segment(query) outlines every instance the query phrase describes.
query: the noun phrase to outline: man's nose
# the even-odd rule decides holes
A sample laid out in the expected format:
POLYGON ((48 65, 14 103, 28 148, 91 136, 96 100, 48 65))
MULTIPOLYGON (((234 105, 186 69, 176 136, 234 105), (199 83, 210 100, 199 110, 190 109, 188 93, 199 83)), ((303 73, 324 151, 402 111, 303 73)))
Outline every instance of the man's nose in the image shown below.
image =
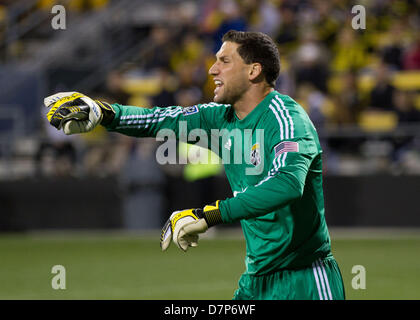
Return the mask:
POLYGON ((210 68, 208 72, 210 75, 216 75, 218 72, 216 67, 216 63, 214 63, 210 68))

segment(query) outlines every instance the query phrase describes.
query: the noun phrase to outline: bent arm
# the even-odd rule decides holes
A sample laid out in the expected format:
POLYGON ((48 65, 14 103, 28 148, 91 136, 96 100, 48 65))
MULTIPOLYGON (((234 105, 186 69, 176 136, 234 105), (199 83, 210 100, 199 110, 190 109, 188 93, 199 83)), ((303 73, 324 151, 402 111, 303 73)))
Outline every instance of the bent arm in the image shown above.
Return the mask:
POLYGON ((242 219, 248 219, 264 215, 289 204, 302 196, 302 188, 296 179, 291 175, 284 173, 272 177, 259 185, 248 187, 245 192, 239 193, 236 197, 226 199, 220 202, 220 209, 223 222, 230 223, 238 221, 242 219))
MULTIPOLYGON (((244 219, 254 218, 274 211, 290 204, 294 201, 302 197, 304 190, 306 177, 314 155, 313 153, 297 152, 288 152, 273 157, 272 164, 268 173, 260 182, 253 186, 247 187, 245 191, 236 195, 236 197, 226 199, 220 202, 220 211, 224 222, 229 223, 244 219)), ((304 145, 300 140, 299 145, 304 145)))

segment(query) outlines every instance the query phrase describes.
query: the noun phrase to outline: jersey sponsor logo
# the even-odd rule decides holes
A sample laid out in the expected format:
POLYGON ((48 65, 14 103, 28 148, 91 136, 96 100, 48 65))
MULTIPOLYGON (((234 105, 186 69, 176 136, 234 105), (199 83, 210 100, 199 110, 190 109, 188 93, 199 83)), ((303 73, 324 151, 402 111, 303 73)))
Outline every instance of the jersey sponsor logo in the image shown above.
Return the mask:
POLYGON ((196 106, 185 107, 183 110, 183 115, 186 116, 193 114, 198 113, 198 111, 199 111, 197 106, 195 105, 196 106))
POLYGON ((260 150, 260 146, 259 143, 257 143, 253 145, 251 149, 250 160, 251 164, 255 166, 259 165, 261 162, 260 150))
POLYGON ((285 141, 281 142, 274 147, 275 153, 275 157, 276 157, 283 153, 288 152, 299 152, 299 146, 297 142, 291 141, 285 141))

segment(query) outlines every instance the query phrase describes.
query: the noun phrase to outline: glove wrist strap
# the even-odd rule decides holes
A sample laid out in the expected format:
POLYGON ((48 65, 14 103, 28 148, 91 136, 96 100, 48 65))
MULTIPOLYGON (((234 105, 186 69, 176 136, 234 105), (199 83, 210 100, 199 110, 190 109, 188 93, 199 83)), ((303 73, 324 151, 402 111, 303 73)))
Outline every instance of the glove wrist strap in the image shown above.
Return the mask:
POLYGON ((204 218, 209 228, 215 225, 217 225, 223 223, 222 217, 219 208, 219 200, 216 201, 216 202, 210 205, 205 206, 204 209, 195 209, 195 213, 197 217, 202 218, 204 218))
POLYGON ((95 100, 95 101, 100 107, 102 111, 103 115, 103 117, 100 124, 105 126, 110 124, 113 120, 115 116, 115 112, 112 107, 111 104, 108 103, 103 101, 95 100))

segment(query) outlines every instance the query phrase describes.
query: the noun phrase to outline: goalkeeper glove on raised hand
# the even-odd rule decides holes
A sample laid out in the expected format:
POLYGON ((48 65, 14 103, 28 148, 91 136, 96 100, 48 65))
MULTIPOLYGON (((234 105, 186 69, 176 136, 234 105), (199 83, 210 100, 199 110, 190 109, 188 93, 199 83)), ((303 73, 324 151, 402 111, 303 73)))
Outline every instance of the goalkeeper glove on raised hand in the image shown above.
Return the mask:
POLYGON ((189 209, 173 212, 172 214, 163 227, 161 234, 160 244, 162 251, 165 251, 169 246, 172 240, 179 248, 185 252, 190 247, 196 247, 198 244, 199 234, 206 232, 209 227, 222 223, 221 214, 219 208, 219 199, 216 202, 210 205, 206 205, 203 209, 189 209))
POLYGON ((115 113, 110 104, 98 100, 94 100, 78 92, 61 92, 45 98, 44 101, 44 105, 50 109, 47 114, 47 118, 51 125, 57 128, 58 130, 63 129, 64 133, 68 135, 87 132, 92 130, 99 124, 107 124, 111 122, 114 117, 115 113))

